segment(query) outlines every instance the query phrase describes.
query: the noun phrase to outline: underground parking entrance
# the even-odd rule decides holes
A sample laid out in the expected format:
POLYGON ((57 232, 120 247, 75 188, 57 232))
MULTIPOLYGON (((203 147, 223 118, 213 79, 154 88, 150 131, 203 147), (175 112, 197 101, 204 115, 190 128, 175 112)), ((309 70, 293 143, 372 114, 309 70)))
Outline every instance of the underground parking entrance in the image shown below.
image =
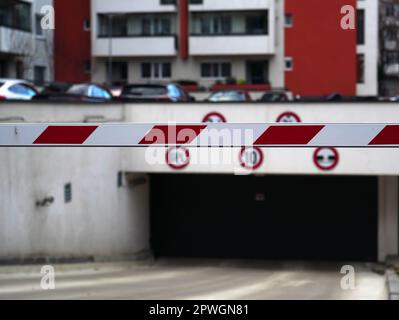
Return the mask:
POLYGON ((330 176, 244 176, 222 175, 160 174, 150 175, 151 219, 151 246, 156 258, 201 258, 291 260, 336 261, 377 261, 378 217, 378 177, 330 176))

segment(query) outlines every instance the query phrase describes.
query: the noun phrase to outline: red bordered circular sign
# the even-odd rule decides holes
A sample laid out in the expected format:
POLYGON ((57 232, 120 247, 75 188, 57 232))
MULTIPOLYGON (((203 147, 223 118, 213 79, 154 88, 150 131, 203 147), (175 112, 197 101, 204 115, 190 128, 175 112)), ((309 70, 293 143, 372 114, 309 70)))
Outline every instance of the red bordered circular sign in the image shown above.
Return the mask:
POLYGON ((339 154, 337 150, 337 149, 329 147, 323 147, 316 149, 313 156, 313 160, 317 168, 324 171, 330 171, 337 167, 337 166, 339 162, 339 154))
POLYGON ((239 156, 240 163, 242 167, 247 169, 254 170, 258 169, 262 164, 264 160, 264 156, 262 150, 258 147, 243 147, 240 152, 240 158, 239 156))
POLYGON ((300 123, 301 121, 300 117, 295 113, 291 112, 286 112, 282 114, 277 118, 276 122, 281 123, 300 123))
POLYGON ((166 162, 172 169, 177 170, 181 170, 185 168, 189 165, 190 161, 190 155, 189 150, 183 147, 172 147, 167 150, 166 155, 166 162))
POLYGON ((213 112, 208 114, 203 118, 202 122, 205 123, 226 123, 227 121, 225 117, 221 114, 217 112, 213 112))

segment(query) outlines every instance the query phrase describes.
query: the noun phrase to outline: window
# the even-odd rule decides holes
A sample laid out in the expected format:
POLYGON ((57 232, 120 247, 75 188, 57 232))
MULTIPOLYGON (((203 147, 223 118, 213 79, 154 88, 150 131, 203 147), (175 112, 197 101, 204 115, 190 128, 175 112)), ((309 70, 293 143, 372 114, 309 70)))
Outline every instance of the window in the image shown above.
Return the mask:
POLYGON ((164 78, 171 78, 171 64, 169 63, 163 63, 162 66, 162 70, 163 74, 162 74, 164 78))
POLYGON ((41 25, 41 23, 43 16, 39 14, 36 14, 35 19, 35 27, 36 35, 39 36, 43 36, 43 29, 41 25))
POLYGON ((204 16, 199 19, 200 25, 201 34, 230 34, 232 31, 232 24, 231 17, 229 16, 204 16))
POLYGON ((292 14, 286 14, 285 17, 285 27, 289 28, 292 27, 293 27, 293 18, 292 14))
POLYGON ((76 95, 80 95, 85 96, 88 94, 88 89, 87 85, 83 84, 79 84, 77 85, 72 85, 67 91, 68 94, 76 95))
POLYGON ((88 60, 86 62, 85 60, 84 67, 84 71, 86 74, 90 74, 91 72, 91 62, 92 61, 88 60))
POLYGON ((383 56, 383 61, 385 65, 390 65, 399 64, 399 53, 396 51, 386 51, 383 56))
POLYGON ((127 16, 125 15, 99 15, 99 35, 101 36, 105 36, 122 37, 127 36, 127 16))
POLYGON ((142 34, 145 35, 150 35, 151 33, 151 23, 150 19, 145 18, 143 19, 142 20, 142 34))
POLYGON ((142 30, 141 34, 144 35, 170 35, 171 33, 171 19, 168 17, 158 17, 150 18, 146 17, 141 20, 141 24, 142 30))
POLYGON ((24 65, 23 61, 19 60, 17 61, 16 62, 16 66, 15 64, 16 72, 16 78, 22 79, 24 76, 24 65))
POLYGON ((140 14, 106 15, 99 15, 98 19, 99 26, 98 33, 100 37, 108 37, 112 35, 114 37, 136 36, 167 35, 172 35, 172 15, 167 13, 165 14, 140 14))
POLYGON ((196 5, 203 4, 203 0, 189 0, 189 3, 192 4, 196 5))
POLYGON ((84 25, 83 27, 84 31, 90 31, 91 27, 91 23, 90 19, 85 19, 84 21, 84 25))
POLYGON ((0 25, 8 27, 22 30, 27 31, 31 31, 31 7, 32 7, 31 3, 15 0, 2 0, 0 3, 0 25))
POLYGON ((27 85, 23 84, 18 84, 11 86, 9 89, 9 91, 15 94, 17 94, 32 97, 36 95, 36 93, 34 89, 27 85))
POLYGON ((364 69, 365 63, 364 54, 358 54, 357 57, 357 83, 364 83, 364 76, 365 74, 364 69))
POLYGON ((398 30, 396 26, 387 26, 384 32, 384 38, 388 41, 394 41, 398 40, 398 30))
POLYGON ((260 15, 256 14, 247 16, 246 21, 246 33, 249 34, 268 34, 268 14, 264 14, 260 15))
POLYGON ((7 60, 0 60, 0 77, 5 78, 9 77, 8 76, 8 65, 7 60))
POLYGON ((292 71, 293 69, 293 61, 292 57, 286 57, 285 60, 285 71, 292 71))
POLYGON ((70 203, 72 200, 72 187, 71 183, 68 183, 64 185, 64 202, 66 203, 70 203))
POLYGON ((385 15, 388 17, 393 17, 394 15, 394 4, 392 3, 386 3, 385 6, 386 6, 385 9, 385 15))
POLYGON ((108 83, 110 83, 116 86, 124 85, 127 83, 128 79, 128 62, 124 61, 113 61, 111 65, 107 61, 106 66, 107 73, 108 79, 107 77, 108 83))
POLYGON ((42 66, 35 66, 34 69, 34 80, 37 85, 43 85, 45 82, 45 74, 46 68, 42 66))
POLYGON ((157 34, 164 34, 166 35, 171 34, 171 20, 167 18, 164 18, 157 20, 158 25, 157 30, 159 32, 154 32, 157 34))
POLYGON ((171 78, 172 74, 171 63, 142 63, 141 66, 141 74, 143 79, 167 79, 171 78))
POLYGON ((141 68, 142 79, 143 78, 151 78, 151 63, 142 63, 141 68))
POLYGON ((224 63, 202 63, 201 66, 201 77, 204 78, 230 78, 231 76, 231 63, 227 63, 223 62, 224 63))
POLYGON ((107 91, 100 87, 96 85, 93 85, 89 87, 88 91, 88 95, 91 97, 98 98, 111 99, 111 96, 107 91))
POLYGON ((176 4, 176 0, 160 0, 160 4, 163 5, 174 5, 176 4))
POLYGON ((362 45, 365 44, 365 12, 363 9, 359 9, 358 11, 357 9, 357 43, 358 45, 362 45))

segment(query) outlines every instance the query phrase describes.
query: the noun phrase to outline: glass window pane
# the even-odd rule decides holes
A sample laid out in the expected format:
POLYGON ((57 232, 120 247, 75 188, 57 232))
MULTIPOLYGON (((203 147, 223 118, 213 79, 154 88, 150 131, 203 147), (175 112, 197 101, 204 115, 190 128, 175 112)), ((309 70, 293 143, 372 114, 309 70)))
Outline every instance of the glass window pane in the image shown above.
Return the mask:
POLYGON ((171 33, 171 20, 168 18, 163 18, 161 21, 161 28, 160 33, 166 35, 172 34, 171 33))
POLYGON ((171 78, 171 64, 169 63, 163 63, 163 75, 162 73, 163 78, 171 78))
POLYGON ((141 65, 142 77, 143 78, 151 78, 151 64, 149 63, 144 63, 141 65))
POLYGON ((222 77, 226 77, 227 78, 231 77, 231 64, 229 63, 222 63, 222 77))
POLYGON ((224 16, 226 17, 222 17, 222 33, 225 34, 230 34, 231 32, 231 17, 230 17, 224 16))
POLYGON ((159 63, 155 63, 153 64, 154 74, 154 78, 159 78, 160 76, 160 65, 159 63))
POLYGON ((201 66, 201 77, 208 78, 206 77, 211 77, 211 64, 209 63, 202 63, 201 66))

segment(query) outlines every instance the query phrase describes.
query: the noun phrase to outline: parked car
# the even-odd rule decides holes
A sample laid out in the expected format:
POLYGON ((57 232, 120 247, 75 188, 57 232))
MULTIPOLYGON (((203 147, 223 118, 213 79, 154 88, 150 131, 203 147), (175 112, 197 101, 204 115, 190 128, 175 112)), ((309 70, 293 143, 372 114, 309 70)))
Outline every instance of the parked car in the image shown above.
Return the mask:
POLYGON ((67 91, 72 85, 71 83, 58 82, 54 82, 50 84, 44 87, 44 88, 41 92, 41 94, 51 94, 62 93, 66 93, 67 91))
POLYGON ((250 101, 252 100, 248 92, 244 90, 223 90, 221 91, 216 91, 210 95, 210 97, 205 101, 214 102, 243 102, 250 101))
POLYGON ((39 94, 34 97, 35 100, 64 101, 71 102, 106 102, 112 100, 113 98, 111 93, 108 89, 101 85, 92 83, 82 83, 84 84, 79 84, 60 86, 50 86, 46 88, 43 92, 39 94))
POLYGON ((263 96, 257 101, 266 102, 280 102, 291 101, 293 100, 293 96, 292 93, 282 90, 272 90, 263 94, 263 96))
POLYGON ((188 95, 179 84, 169 84, 165 85, 159 84, 131 84, 124 87, 120 96, 120 99, 124 101, 139 102, 186 102, 193 101, 193 98, 188 95))
POLYGON ((30 100, 39 93, 38 92, 32 83, 24 80, 12 79, 0 79, 0 100, 30 100))

